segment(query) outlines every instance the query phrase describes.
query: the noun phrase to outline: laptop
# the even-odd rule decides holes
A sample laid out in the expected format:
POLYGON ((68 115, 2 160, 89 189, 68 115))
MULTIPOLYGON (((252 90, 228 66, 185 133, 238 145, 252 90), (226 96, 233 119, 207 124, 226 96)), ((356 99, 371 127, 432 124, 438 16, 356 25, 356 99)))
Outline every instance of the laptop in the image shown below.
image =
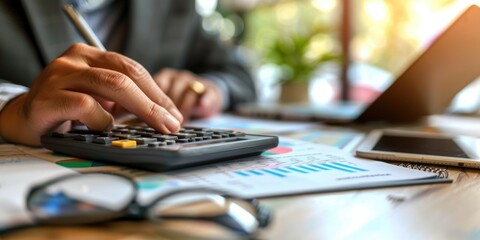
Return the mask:
POLYGON ((369 106, 355 103, 338 103, 317 106, 266 104, 253 104, 243 105, 238 108, 238 113, 245 115, 283 119, 319 120, 332 123, 363 123, 375 121, 396 122, 407 122, 419 120, 424 116, 443 113, 447 108, 457 93, 477 78, 480 74, 480 14, 480 7, 473 5, 466 9, 444 32, 440 34, 422 54, 375 100, 369 106))

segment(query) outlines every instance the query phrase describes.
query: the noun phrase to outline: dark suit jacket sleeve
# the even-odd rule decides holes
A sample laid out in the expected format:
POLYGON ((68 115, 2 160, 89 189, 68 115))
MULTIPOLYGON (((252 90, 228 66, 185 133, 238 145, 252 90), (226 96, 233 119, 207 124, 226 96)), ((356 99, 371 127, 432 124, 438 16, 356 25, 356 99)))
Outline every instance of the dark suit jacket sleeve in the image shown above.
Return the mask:
MULTIPOLYGON (((152 73, 166 67, 186 69, 217 82, 222 82, 228 94, 228 104, 225 109, 231 110, 238 103, 254 100, 256 95, 253 81, 241 60, 236 55, 233 51, 216 38, 204 32, 201 23, 201 19, 195 11, 195 1, 187 0, 176 0, 166 1, 147 0, 137 1, 131 0, 128 12, 131 16, 128 23, 132 32, 126 39, 124 54, 139 62, 152 73)), ((2 35, 0 39, 0 79, 5 79, 19 85, 30 86, 34 80, 41 72, 45 65, 68 48, 73 42, 75 30, 59 7, 63 1, 59 0, 29 0, 17 1, 0 1, 0 23, 2 35)))
POLYGON ((201 19, 197 14, 194 18, 193 37, 190 38, 190 50, 186 68, 199 75, 215 80, 219 80, 224 82, 227 89, 228 96, 226 109, 231 110, 239 103, 254 101, 256 97, 254 82, 244 63, 233 47, 230 47, 223 43, 217 38, 211 34, 205 32, 201 24, 201 19))

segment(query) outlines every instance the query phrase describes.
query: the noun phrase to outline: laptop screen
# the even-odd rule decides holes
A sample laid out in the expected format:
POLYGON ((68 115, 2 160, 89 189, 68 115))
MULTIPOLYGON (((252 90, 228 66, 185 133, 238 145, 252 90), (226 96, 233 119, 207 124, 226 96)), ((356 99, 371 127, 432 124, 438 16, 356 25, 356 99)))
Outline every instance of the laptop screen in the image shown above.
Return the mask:
POLYGON ((398 122, 418 120, 421 116, 443 113, 457 93, 477 78, 480 74, 480 61, 478 61, 480 54, 480 29, 477 25, 480 21, 480 8, 476 6, 471 6, 452 23, 446 30, 442 32, 420 56, 396 79, 394 83, 369 106, 356 121, 360 122, 375 121, 383 121, 398 122))
MULTIPOLYGON (((301 119, 342 122, 353 122, 385 121, 394 122, 415 121, 426 115, 442 113, 450 104, 455 95, 475 79, 480 73, 480 65, 476 59, 480 56, 480 28, 476 27, 480 20, 480 9, 476 6, 471 6, 466 10, 442 32, 438 34, 436 38, 432 38, 417 55, 404 69, 396 78, 379 68, 371 67, 367 64, 359 66, 354 64, 351 70, 360 72, 360 74, 353 72, 352 77, 361 76, 364 81, 376 86, 377 95, 368 101, 363 101, 368 104, 337 103, 326 106, 316 106, 301 104, 276 104, 268 103, 240 106, 238 110, 241 114, 290 119, 297 117, 301 119)), ((326 86, 314 86, 310 93, 314 97, 324 97, 325 92, 315 90, 326 86)))

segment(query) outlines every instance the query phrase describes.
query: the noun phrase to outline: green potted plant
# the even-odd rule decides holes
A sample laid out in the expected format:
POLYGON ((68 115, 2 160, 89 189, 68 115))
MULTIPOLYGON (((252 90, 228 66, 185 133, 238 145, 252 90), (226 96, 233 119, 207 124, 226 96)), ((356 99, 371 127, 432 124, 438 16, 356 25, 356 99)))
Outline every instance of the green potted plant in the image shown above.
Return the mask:
POLYGON ((279 101, 283 103, 306 103, 309 99, 308 95, 309 83, 314 73, 322 63, 334 60, 338 60, 339 56, 331 52, 327 52, 320 54, 311 54, 314 37, 320 34, 325 34, 328 30, 324 28, 318 28, 306 33, 298 33, 281 35, 276 39, 268 50, 265 59, 268 63, 272 63, 278 66, 281 70, 280 78, 278 82, 280 84, 281 90, 279 101))

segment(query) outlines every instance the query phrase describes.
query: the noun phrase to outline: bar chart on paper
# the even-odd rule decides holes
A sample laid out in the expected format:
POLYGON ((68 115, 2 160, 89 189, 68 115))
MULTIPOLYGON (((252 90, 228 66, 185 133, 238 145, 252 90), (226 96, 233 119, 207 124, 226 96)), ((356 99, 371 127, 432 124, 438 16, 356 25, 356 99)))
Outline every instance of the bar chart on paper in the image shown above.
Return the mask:
POLYGON ((278 168, 262 169, 255 169, 240 171, 235 171, 234 173, 242 177, 255 177, 262 176, 286 178, 294 174, 321 174, 329 172, 348 173, 363 172, 367 172, 368 170, 353 166, 345 163, 335 162, 330 163, 314 164, 301 165, 282 167, 278 168))
POLYGON ((142 182, 148 179, 148 187, 141 189, 141 198, 152 196, 173 186, 164 182, 175 182, 175 188, 188 187, 206 187, 225 190, 246 197, 265 197, 286 195, 300 193, 331 191, 356 188, 354 189, 370 186, 381 186, 393 181, 402 181, 414 179, 421 179, 435 177, 435 174, 403 168, 375 161, 367 161, 353 158, 350 153, 331 146, 317 144, 296 140, 280 138, 279 146, 269 150, 261 155, 217 164, 192 170, 182 170, 149 176, 150 177, 136 180, 142 182))

